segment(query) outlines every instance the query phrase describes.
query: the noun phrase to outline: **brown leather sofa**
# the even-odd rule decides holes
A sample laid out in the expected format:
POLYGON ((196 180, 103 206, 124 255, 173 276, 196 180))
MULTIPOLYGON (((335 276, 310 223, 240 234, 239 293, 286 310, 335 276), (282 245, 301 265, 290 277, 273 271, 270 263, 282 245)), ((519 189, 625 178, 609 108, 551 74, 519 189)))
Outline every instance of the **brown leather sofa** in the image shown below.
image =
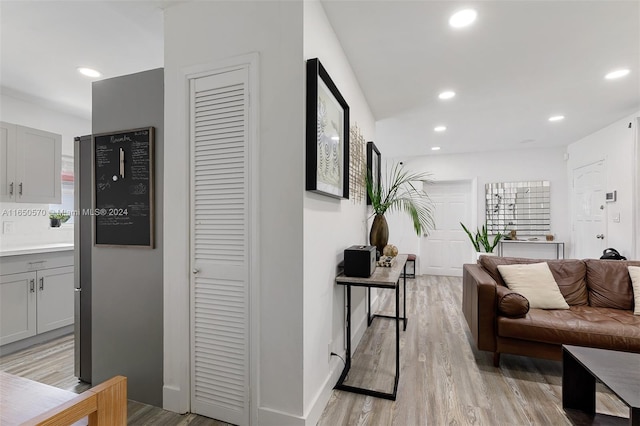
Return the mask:
POLYGON ((627 269, 628 265, 640 266, 640 261, 596 260, 546 260, 562 295, 571 309, 557 310, 529 309, 528 300, 507 288, 498 270, 497 265, 544 262, 542 260, 488 256, 481 256, 477 264, 465 264, 463 270, 463 312, 478 350, 494 352, 494 366, 499 366, 500 354, 504 353, 559 360, 562 354, 561 345, 568 344, 640 353, 640 317, 633 314, 634 302, 631 280, 627 269))

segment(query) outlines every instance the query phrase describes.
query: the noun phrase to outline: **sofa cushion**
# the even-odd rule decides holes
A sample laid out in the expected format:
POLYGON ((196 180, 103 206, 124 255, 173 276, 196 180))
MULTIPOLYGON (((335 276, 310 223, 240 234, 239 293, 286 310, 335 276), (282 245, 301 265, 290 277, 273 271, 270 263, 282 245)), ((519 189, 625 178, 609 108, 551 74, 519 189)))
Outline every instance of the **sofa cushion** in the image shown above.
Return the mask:
POLYGON ((526 297, 529 301, 530 307, 534 308, 551 309, 569 309, 569 306, 564 299, 552 274, 547 264, 543 262, 541 263, 505 265, 498 265, 498 269, 508 288, 515 291, 526 297))
POLYGON ((528 299, 522 295, 503 286, 497 286, 496 289, 497 306, 499 314, 514 318, 523 317, 529 310, 530 307, 528 299))
POLYGON ((629 277, 628 266, 640 266, 640 261, 630 261, 589 259, 585 261, 587 268, 587 287, 589 295, 589 305, 596 307, 602 307, 629 310, 633 309, 633 295, 630 275, 629 277))
POLYGON ((632 283, 632 289, 634 297, 634 315, 640 315, 640 266, 628 266, 629 273, 632 283))
POLYGON ((554 310, 530 309, 525 318, 518 318, 498 317, 497 326, 497 332, 499 336, 554 344, 568 344, 634 352, 640 352, 640 316, 635 316, 632 312, 609 308, 597 308, 589 306, 571 306, 569 310, 554 310))
MULTIPOLYGON (((582 260, 568 259, 550 260, 546 261, 562 294, 568 305, 588 305, 588 297, 586 281, 586 265, 582 260)), ((497 268, 498 265, 539 263, 541 261, 536 259, 505 257, 485 256, 481 256, 479 261, 498 285, 506 285, 497 268)))

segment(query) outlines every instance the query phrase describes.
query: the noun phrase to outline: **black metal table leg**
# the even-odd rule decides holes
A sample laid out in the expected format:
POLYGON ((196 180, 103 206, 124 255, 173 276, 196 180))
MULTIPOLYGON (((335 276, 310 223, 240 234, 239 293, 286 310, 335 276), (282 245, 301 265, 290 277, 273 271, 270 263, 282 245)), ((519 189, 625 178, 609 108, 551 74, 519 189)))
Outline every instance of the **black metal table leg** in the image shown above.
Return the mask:
POLYGON ((368 306, 367 313, 367 326, 370 326, 372 322, 373 319, 371 313, 371 288, 369 287, 367 287, 367 308, 368 306))
MULTIPOLYGON (((399 300, 399 292, 400 290, 398 285, 395 292, 395 302, 396 316, 395 320, 396 330, 396 364, 395 379, 393 393, 393 400, 395 400, 399 380, 400 364, 400 323, 399 300)), ((405 319, 405 328, 406 326, 406 317, 405 319)), ((406 269, 406 263, 405 266, 406 269)))
MULTIPOLYGON (((406 303, 406 280, 407 282, 406 273, 406 264, 405 262, 404 268, 403 289, 403 312, 404 330, 406 331, 407 322, 406 303)), ((415 274, 415 262, 414 264, 414 276, 415 274)))
POLYGON ((394 382, 394 388, 392 393, 387 393, 343 384, 351 367, 351 285, 347 285, 347 311, 346 315, 347 329, 347 342, 345 366, 336 386, 334 388, 340 390, 392 400, 396 400, 397 390, 399 379, 400 357, 400 327, 399 323, 400 319, 399 312, 399 285, 395 289, 395 299, 396 315, 394 316, 396 325, 396 368, 394 382))

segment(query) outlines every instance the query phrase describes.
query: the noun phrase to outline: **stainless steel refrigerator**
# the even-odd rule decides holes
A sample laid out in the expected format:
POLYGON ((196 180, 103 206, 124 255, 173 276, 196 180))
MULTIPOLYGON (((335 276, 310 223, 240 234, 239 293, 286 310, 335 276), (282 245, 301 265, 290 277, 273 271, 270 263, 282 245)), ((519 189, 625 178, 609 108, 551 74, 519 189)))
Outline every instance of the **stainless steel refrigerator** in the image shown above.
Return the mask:
POLYGON ((82 381, 91 383, 92 362, 91 327, 91 292, 92 223, 93 217, 90 213, 92 206, 92 172, 93 168, 92 151, 92 136, 75 137, 74 146, 74 201, 75 205, 74 248, 75 271, 74 275, 75 285, 75 375, 82 381))

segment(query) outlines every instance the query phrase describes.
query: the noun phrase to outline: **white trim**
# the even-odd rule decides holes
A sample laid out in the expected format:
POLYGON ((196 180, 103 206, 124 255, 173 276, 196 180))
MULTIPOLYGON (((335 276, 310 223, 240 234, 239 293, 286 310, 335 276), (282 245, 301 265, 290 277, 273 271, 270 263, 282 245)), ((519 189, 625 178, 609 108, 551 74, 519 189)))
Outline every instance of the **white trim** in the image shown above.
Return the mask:
POLYGON ((636 117, 635 121, 630 124, 635 127, 635 131, 633 131, 634 145, 634 171, 635 177, 634 184, 632 187, 632 195, 635 199, 635 203, 632 199, 632 205, 635 212, 632 222, 632 243, 635 248, 633 259, 640 259, 640 178, 640 117, 636 117))
POLYGON ((258 408, 259 423, 255 422, 261 426, 281 426, 285 425, 290 426, 307 426, 304 418, 298 416, 264 407, 258 408))
POLYGON ((181 186, 181 194, 189 194, 189 155, 190 151, 188 127, 189 113, 189 90, 188 69, 180 69, 175 75, 176 99, 181 100, 177 106, 170 105, 167 92, 165 92, 165 123, 175 124, 175 129, 170 126, 165 126, 165 140, 173 142, 166 145, 164 153, 165 175, 164 220, 163 226, 165 238, 172 243, 165 245, 163 254, 164 310, 164 318, 163 345, 164 349, 163 372, 163 408, 178 413, 190 412, 190 359, 189 338, 190 333, 189 316, 190 308, 188 283, 190 278, 189 265, 189 204, 175 203, 174 193, 167 194, 167 190, 174 190, 168 184, 172 173, 176 173, 173 182, 181 186), (181 238, 171 238, 174 229, 182 229, 181 238), (184 173, 175 172, 181 169, 184 173))
MULTIPOLYGON (((183 141, 183 158, 172 158, 172 150, 165 150, 165 166, 182 162, 185 169, 184 192, 190 194, 191 153, 190 149, 189 112, 190 80, 214 73, 249 66, 249 127, 250 147, 249 162, 250 196, 253 211, 249 214, 251 227, 249 249, 251 254, 249 299, 251 316, 250 329, 249 377, 250 387, 250 424, 257 424, 258 414, 259 343, 260 293, 259 211, 260 207, 259 131, 260 127, 259 116, 260 94, 259 79, 259 54, 255 52, 209 63, 181 68, 177 73, 177 99, 181 101, 175 134, 168 134, 166 140, 174 139, 177 135, 176 145, 183 141)), ((189 207, 185 206, 187 211, 178 223, 165 216, 164 229, 179 227, 186 229, 185 240, 165 247, 164 254, 165 269, 164 274, 164 369, 163 408, 179 413, 189 412, 191 407, 190 350, 190 286, 183 285, 191 280, 189 230, 191 229, 189 207), (171 262, 178 263, 179 274, 183 278, 178 280, 167 271, 166 265, 171 262)), ((176 202, 165 195, 164 200, 165 207, 176 202)), ((169 114, 174 114, 173 110, 165 107, 165 122, 169 114)))

